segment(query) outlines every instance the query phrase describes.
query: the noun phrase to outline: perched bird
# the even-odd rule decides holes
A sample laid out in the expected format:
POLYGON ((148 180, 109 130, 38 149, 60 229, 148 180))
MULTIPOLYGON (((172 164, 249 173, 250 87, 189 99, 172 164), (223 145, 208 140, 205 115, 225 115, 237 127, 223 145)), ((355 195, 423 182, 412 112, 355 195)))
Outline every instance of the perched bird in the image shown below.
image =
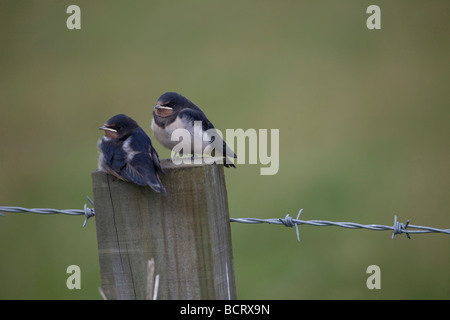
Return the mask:
POLYGON ((98 162, 99 170, 106 172, 113 175, 122 180, 131 182, 141 186, 148 185, 155 191, 166 195, 166 191, 159 178, 158 173, 165 174, 160 165, 158 154, 153 147, 150 139, 140 126, 131 118, 123 114, 118 114, 109 119, 100 129, 105 131, 105 135, 98 142, 99 157, 98 162))
POLYGON ((174 130, 179 129, 185 129, 190 132, 192 139, 190 149, 194 155, 194 138, 201 139, 202 143, 202 154, 206 147, 216 141, 214 144, 219 147, 214 149, 215 153, 214 156, 224 156, 224 165, 227 167, 235 167, 231 158, 237 158, 234 152, 229 148, 224 140, 217 134, 213 125, 199 107, 183 96, 175 92, 165 92, 158 100, 153 112, 153 119, 151 125, 152 130, 157 140, 164 146, 169 149, 173 149, 178 143, 177 141, 172 141, 171 136, 174 130), (201 137, 195 137, 194 121, 201 121, 201 137))

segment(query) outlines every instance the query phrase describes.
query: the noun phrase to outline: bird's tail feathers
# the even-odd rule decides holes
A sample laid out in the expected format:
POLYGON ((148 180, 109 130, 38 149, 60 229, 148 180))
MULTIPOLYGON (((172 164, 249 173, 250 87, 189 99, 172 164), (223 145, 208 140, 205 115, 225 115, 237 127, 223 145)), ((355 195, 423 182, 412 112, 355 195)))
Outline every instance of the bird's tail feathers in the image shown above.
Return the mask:
POLYGON ((166 189, 165 188, 161 182, 158 176, 155 174, 154 176, 147 180, 147 184, 155 191, 160 193, 165 196, 167 195, 166 189))

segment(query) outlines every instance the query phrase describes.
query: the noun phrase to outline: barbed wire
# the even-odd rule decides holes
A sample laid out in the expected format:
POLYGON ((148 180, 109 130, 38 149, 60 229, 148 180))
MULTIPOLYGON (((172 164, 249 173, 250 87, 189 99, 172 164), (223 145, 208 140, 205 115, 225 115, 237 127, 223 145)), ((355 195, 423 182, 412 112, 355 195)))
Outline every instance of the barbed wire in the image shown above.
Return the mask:
MULTIPOLYGON (((393 231, 391 239, 394 239, 395 235, 405 233, 410 240, 410 234, 437 233, 450 234, 450 229, 442 229, 424 226, 411 225, 409 220, 404 224, 398 221, 396 214, 394 217, 394 224, 390 226, 374 224, 365 225, 351 222, 335 222, 323 220, 298 220, 303 210, 301 208, 295 220, 288 213, 285 218, 271 218, 267 219, 251 218, 230 218, 230 222, 235 222, 247 224, 258 224, 263 223, 283 225, 290 228, 295 227, 298 242, 300 243, 300 236, 298 227, 301 225, 324 226, 335 226, 352 229, 362 229, 378 231, 393 231)), ((39 214, 54 214, 77 215, 84 215, 85 219, 83 227, 85 227, 89 218, 95 216, 95 212, 94 208, 89 208, 86 203, 84 206, 84 210, 70 209, 63 210, 43 208, 37 208, 31 209, 20 207, 16 207, 0 206, 0 216, 3 216, 2 212, 18 213, 25 212, 29 212, 39 214)), ((93 201, 87 196, 88 201, 94 206, 93 201)))
POLYGON ((410 240, 410 234, 435 233, 439 233, 450 234, 450 229, 440 229, 431 227, 411 225, 409 220, 404 224, 398 221, 396 214, 394 217, 394 222, 393 226, 380 225, 376 224, 365 225, 351 222, 336 222, 321 220, 298 220, 303 209, 301 209, 298 214, 296 219, 293 219, 289 214, 284 218, 259 219, 255 218, 230 218, 230 222, 237 222, 251 224, 265 223, 274 224, 281 224, 287 227, 295 227, 298 241, 300 244, 300 239, 298 226, 303 224, 317 226, 335 226, 353 229, 364 229, 378 231, 385 231, 389 230, 393 232, 391 237, 393 240, 395 235, 405 233, 410 240))
MULTIPOLYGON (((95 216, 95 212, 93 208, 88 208, 87 204, 84 205, 84 210, 72 209, 60 210, 56 209, 42 208, 36 208, 30 209, 21 207, 9 206, 0 206, 0 215, 3 216, 2 212, 19 213, 27 212, 39 214, 54 214, 77 215, 85 215, 85 219, 83 227, 85 227, 89 218, 95 216)), ((88 201, 93 205, 94 205, 93 201, 87 196, 88 201)))

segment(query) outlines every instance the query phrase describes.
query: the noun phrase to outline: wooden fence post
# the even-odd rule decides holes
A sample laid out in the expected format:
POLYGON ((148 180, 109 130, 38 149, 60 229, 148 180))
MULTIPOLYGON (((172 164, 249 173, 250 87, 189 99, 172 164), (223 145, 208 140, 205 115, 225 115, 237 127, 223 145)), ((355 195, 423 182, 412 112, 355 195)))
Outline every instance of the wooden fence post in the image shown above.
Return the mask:
POLYGON ((155 192, 149 187, 142 187, 120 180, 99 170, 92 173, 92 177, 96 225, 102 290, 107 299, 146 299, 147 262, 153 257, 155 262, 155 274, 160 274, 159 283, 158 299, 236 299, 236 294, 229 215, 223 165, 175 165, 168 159, 163 159, 161 164, 166 173, 161 179, 167 191, 167 197, 155 192))

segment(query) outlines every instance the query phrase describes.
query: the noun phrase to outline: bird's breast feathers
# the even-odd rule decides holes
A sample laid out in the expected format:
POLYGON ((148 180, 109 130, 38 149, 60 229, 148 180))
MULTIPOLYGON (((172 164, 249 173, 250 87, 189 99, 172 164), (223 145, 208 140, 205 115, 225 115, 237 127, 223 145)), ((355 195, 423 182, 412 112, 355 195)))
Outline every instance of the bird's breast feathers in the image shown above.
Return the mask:
POLYGON ((152 119, 151 127, 154 135, 159 142, 161 144, 165 147, 169 149, 171 149, 176 145, 178 144, 178 141, 173 141, 171 140, 172 134, 176 129, 186 129, 186 125, 185 123, 181 118, 177 117, 173 122, 169 124, 164 128, 163 128, 155 123, 154 119, 152 119))

